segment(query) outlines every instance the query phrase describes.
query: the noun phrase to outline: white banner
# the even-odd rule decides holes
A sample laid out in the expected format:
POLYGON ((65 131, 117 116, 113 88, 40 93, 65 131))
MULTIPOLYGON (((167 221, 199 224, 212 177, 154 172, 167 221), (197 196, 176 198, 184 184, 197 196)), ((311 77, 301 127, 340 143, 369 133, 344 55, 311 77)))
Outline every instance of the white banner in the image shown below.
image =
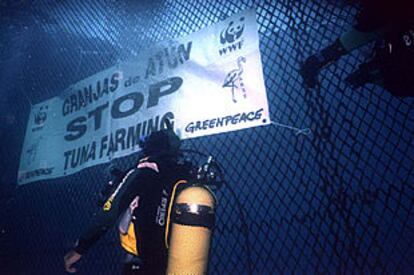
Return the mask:
POLYGON ((122 157, 140 150, 138 143, 140 138, 163 127, 165 119, 170 119, 182 139, 197 137, 270 124, 269 113, 260 57, 258 33, 254 10, 248 10, 209 27, 184 37, 171 41, 159 43, 139 55, 139 63, 122 63, 87 78, 71 86, 59 96, 33 106, 29 119, 19 168, 18 183, 23 184, 42 179, 49 179, 71 174, 88 167, 107 162, 114 158, 122 157))

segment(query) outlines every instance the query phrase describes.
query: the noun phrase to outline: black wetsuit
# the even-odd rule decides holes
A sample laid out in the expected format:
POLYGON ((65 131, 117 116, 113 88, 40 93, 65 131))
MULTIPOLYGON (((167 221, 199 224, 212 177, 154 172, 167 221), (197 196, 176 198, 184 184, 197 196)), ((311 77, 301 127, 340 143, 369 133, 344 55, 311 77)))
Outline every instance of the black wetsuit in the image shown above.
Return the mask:
POLYGON ((137 240, 137 249, 139 258, 142 262, 138 269, 135 265, 132 269, 130 264, 126 264, 123 270, 123 274, 165 274, 167 259, 167 250, 165 246, 165 234, 166 214, 170 199, 171 192, 174 185, 178 180, 184 179, 188 179, 189 172, 186 166, 179 165, 173 159, 165 157, 142 159, 136 168, 129 170, 120 184, 120 188, 114 197, 110 208, 105 210, 105 206, 101 209, 90 227, 81 236, 75 251, 82 255, 116 222, 119 216, 125 212, 132 200, 139 195, 139 206, 134 210, 133 214, 136 218, 134 221, 135 232, 137 240))
POLYGON ((373 59, 362 65, 362 70, 357 71, 360 75, 364 70, 367 71, 378 69, 382 80, 381 85, 393 94, 400 97, 414 96, 414 79, 413 75, 414 65, 414 12, 409 1, 396 0, 394 1, 384 1, 362 0, 362 9, 357 18, 357 22, 356 29, 363 32, 371 32, 379 29, 383 34, 383 43, 378 43, 374 48, 375 55, 373 59))

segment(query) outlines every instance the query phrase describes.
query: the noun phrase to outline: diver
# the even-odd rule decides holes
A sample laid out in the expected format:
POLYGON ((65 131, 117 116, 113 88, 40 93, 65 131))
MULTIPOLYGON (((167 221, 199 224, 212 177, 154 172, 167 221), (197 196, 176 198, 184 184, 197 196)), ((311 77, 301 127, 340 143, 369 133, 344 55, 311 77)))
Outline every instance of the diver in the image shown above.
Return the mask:
POLYGON ((167 122, 167 128, 150 134, 142 146, 143 157, 138 161, 137 165, 122 175, 118 184, 115 184, 111 194, 106 200, 91 224, 78 240, 76 246, 64 256, 65 270, 71 273, 77 272, 73 266, 98 240, 105 233, 116 223, 117 219, 121 216, 119 228, 121 243, 127 255, 121 274, 165 274, 167 266, 168 252, 165 243, 167 220, 166 213, 174 184, 182 180, 190 180, 193 167, 187 162, 182 164, 179 160, 179 152, 181 141, 172 129, 171 124, 167 122))
POLYGON ((337 60, 342 56, 360 47, 373 41, 376 41, 371 58, 366 62, 360 65, 358 69, 346 77, 346 82, 355 89, 369 83, 380 85, 394 95, 402 97, 414 96, 414 77, 411 76, 414 69, 414 15, 411 8, 403 0, 389 1, 380 1, 364 0, 359 2, 362 7, 357 17, 357 24, 351 29, 343 34, 332 44, 323 49, 319 52, 308 57, 302 65, 299 71, 307 87, 314 88, 318 83, 317 78, 319 71, 337 60))

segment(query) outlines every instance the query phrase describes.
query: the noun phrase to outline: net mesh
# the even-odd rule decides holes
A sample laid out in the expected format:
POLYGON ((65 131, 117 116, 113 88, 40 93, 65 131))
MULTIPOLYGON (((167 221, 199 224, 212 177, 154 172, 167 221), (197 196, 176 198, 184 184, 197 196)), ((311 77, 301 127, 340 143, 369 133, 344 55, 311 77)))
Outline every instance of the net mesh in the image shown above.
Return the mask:
MULTIPOLYGON (((97 194, 108 175, 105 171, 107 164, 89 168, 67 177, 30 184, 14 189, 19 158, 30 106, 57 95, 73 83, 122 61, 136 61, 140 50, 159 41, 171 39, 199 30, 245 9, 254 7, 257 14, 261 55, 271 118, 276 123, 269 126, 186 140, 183 147, 213 154, 225 168, 227 185, 218 191, 217 225, 214 232, 209 267, 210 274, 341 273, 397 273, 412 274, 414 270, 414 199, 413 98, 398 98, 378 86, 368 85, 354 90, 343 81, 372 52, 372 45, 367 45, 341 58, 319 73, 320 87, 312 90, 305 89, 298 71, 305 58, 327 46, 354 24, 358 7, 335 1, 189 1, 180 0, 140 1, 6 1, 0 2, 1 12, 0 62, 2 139, 1 158, 2 175, 0 260, 0 274, 64 274, 63 257, 97 209, 96 202, 97 194), (279 127, 291 124, 299 129, 279 127), (300 132, 306 128, 312 132, 300 132)), ((118 274, 122 264, 122 254, 115 228, 107 234, 81 261, 79 274, 118 274)), ((112 161, 117 166, 127 169, 137 156, 131 156, 112 161)))

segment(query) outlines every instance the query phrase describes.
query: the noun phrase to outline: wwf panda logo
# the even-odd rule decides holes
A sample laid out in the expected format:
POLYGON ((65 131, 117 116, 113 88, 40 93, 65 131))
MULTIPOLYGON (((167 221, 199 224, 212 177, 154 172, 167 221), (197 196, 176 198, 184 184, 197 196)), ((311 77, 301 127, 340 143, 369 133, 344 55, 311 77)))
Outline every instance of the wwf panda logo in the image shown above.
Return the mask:
POLYGON ((46 106, 41 106, 39 110, 35 115, 34 118, 36 126, 37 125, 41 125, 45 122, 47 118, 47 114, 46 112, 48 108, 47 104, 46 106))
POLYGON ((244 29, 244 22, 245 18, 241 17, 237 22, 233 21, 231 21, 227 27, 223 30, 222 31, 220 35, 220 40, 221 44, 232 43, 234 42, 242 36, 244 29))

